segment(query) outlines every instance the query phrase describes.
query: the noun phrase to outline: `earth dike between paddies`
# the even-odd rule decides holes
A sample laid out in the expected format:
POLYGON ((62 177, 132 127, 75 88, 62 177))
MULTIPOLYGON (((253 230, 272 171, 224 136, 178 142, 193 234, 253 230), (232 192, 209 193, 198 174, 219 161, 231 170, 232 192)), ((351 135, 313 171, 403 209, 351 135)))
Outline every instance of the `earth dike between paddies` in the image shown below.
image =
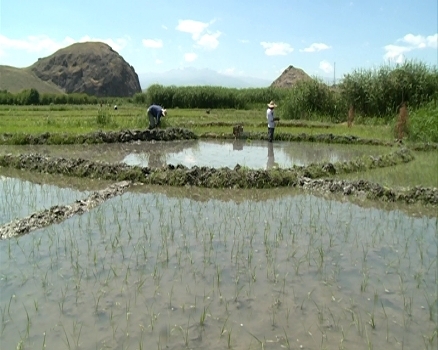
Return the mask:
POLYGON ((34 230, 54 224, 59 223, 73 216, 73 215, 82 214, 94 208, 110 198, 123 194, 130 185, 131 183, 127 181, 124 181, 113 184, 102 190, 94 192, 86 198, 77 201, 69 205, 55 205, 48 209, 36 212, 24 218, 15 220, 0 227, 0 239, 5 239, 26 234, 34 230))
MULTIPOLYGON (((186 128, 172 127, 167 129, 139 130, 103 131, 98 131, 86 134, 54 133, 29 134, 21 133, 6 133, 0 134, 0 144, 17 145, 44 145, 88 144, 111 143, 120 143, 148 141, 169 141, 186 140, 207 139, 233 139, 237 138, 247 140, 267 140, 267 133, 263 132, 244 132, 240 135, 236 136, 231 133, 203 133, 198 135, 186 128)), ((300 142, 311 142, 345 144, 390 146, 399 146, 402 141, 388 141, 376 139, 366 139, 357 137, 353 135, 315 134, 309 134, 303 133, 297 134, 276 132, 275 136, 275 140, 279 141, 300 142)), ((409 145, 409 148, 420 151, 430 151, 438 149, 438 144, 423 143, 409 145)))
POLYGON ((82 159, 76 159, 57 157, 48 157, 38 154, 12 155, 0 155, 0 166, 5 167, 60 175, 116 181, 128 181, 139 183, 169 186, 195 186, 207 188, 253 188, 298 187, 314 191, 340 193, 346 196, 350 195, 363 196, 367 198, 393 202, 418 203, 438 205, 438 192, 437 188, 418 187, 407 189, 392 189, 367 181, 356 181, 338 180, 331 178, 333 175, 365 171, 369 169, 393 166, 399 164, 406 163, 414 159, 412 152, 405 148, 399 148, 392 152, 376 157, 368 156, 355 159, 347 162, 311 164, 307 166, 295 166, 291 168, 281 168, 265 170, 251 169, 237 165, 232 169, 228 168, 194 167, 189 168, 182 165, 170 165, 160 168, 155 168, 132 166, 122 163, 113 164, 82 159))
POLYGON ((0 134, 0 144, 21 145, 40 145, 44 144, 51 145, 74 144, 88 144, 111 143, 120 143, 144 141, 170 141, 198 139, 197 135, 188 129, 180 128, 168 128, 164 129, 157 129, 110 131, 98 131, 86 134, 56 133, 29 134, 13 133, 0 134))

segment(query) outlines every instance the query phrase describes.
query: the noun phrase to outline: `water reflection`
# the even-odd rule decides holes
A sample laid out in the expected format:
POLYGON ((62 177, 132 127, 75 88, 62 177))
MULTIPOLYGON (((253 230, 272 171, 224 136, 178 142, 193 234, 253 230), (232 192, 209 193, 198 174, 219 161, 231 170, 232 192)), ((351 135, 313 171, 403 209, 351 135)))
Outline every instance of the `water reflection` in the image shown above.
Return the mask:
POLYGON ((244 141, 240 139, 237 139, 233 141, 233 150, 235 151, 239 151, 243 150, 243 148, 245 141, 244 141))
POLYGON ((268 149, 267 164, 267 169, 269 169, 275 166, 275 162, 274 147, 272 142, 268 142, 267 145, 268 149))
POLYGON ((166 155, 158 151, 151 151, 153 152, 148 153, 148 161, 149 167, 158 168, 160 168, 166 166, 166 155))
POLYGON ((270 168, 274 166, 285 168, 295 165, 304 166, 311 163, 327 161, 332 162, 347 161, 359 156, 368 155, 376 156, 390 151, 387 147, 356 145, 343 145, 297 142, 280 142, 267 146, 265 141, 225 140, 192 140, 184 141, 148 142, 120 144, 80 145, 60 145, 2 146, 0 153, 42 153, 48 156, 59 156, 69 158, 82 158, 96 161, 117 162, 123 162, 129 165, 160 167, 170 164, 174 165, 181 164, 188 166, 228 167, 233 168, 237 164, 255 169, 270 168), (268 146, 268 156, 266 152, 268 146))

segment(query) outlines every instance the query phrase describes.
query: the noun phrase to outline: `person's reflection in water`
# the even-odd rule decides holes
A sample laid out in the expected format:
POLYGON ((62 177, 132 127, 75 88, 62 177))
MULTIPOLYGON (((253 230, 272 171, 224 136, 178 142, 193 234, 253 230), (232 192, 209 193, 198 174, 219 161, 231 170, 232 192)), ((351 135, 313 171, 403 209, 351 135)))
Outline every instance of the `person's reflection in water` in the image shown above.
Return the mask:
POLYGON ((166 161, 165 159, 163 160, 164 155, 161 152, 157 151, 153 151, 149 152, 148 166, 151 168, 160 168, 166 166, 166 161))
POLYGON ((268 150, 267 165, 267 169, 274 168, 272 167, 276 166, 275 159, 274 151, 274 147, 272 142, 268 142, 268 150))
POLYGON ((245 141, 237 139, 233 141, 233 151, 236 150, 238 151, 243 150, 244 142, 245 141))

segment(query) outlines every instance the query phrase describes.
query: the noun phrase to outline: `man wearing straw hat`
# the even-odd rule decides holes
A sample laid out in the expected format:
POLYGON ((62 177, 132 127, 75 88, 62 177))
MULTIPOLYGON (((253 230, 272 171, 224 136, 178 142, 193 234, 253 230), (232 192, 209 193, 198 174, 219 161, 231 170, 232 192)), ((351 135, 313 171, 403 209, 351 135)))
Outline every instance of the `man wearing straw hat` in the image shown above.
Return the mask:
POLYGON ((274 116, 274 108, 278 106, 273 102, 275 101, 271 101, 267 106, 268 106, 267 112, 268 130, 268 142, 273 142, 275 126, 275 121, 277 121, 280 119, 274 116))
POLYGON ((162 107, 158 105, 152 104, 147 110, 147 112, 149 120, 149 129, 154 129, 154 128, 159 126, 160 124, 161 117, 162 117, 166 116, 167 110, 162 107))

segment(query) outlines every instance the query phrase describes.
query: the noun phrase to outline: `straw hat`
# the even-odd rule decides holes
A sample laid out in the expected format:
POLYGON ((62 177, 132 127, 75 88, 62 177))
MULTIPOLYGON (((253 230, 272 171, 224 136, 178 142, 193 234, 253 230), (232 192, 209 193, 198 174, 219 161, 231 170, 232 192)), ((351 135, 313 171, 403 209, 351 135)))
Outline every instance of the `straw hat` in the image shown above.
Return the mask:
POLYGON ((278 106, 273 102, 275 101, 271 101, 267 106, 270 108, 274 108, 278 106))

